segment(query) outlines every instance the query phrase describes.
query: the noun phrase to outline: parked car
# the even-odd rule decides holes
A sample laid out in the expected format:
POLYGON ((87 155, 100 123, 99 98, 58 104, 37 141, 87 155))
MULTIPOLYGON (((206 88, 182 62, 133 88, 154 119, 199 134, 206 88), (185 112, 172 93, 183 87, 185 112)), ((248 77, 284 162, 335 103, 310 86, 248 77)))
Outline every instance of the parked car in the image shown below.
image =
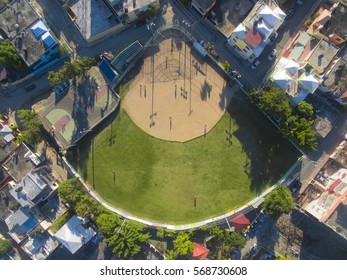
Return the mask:
POLYGON ((219 57, 218 53, 217 53, 213 48, 210 52, 212 56, 216 59, 220 58, 219 57))
POLYGON ((274 59, 277 54, 277 50, 275 48, 268 57, 268 61, 269 59, 270 61, 274 59))
POLYGON ((36 88, 37 87, 33 84, 32 84, 27 87, 25 89, 26 92, 30 92, 32 90, 36 88))
POLYGON ((302 5, 303 3, 303 1, 301 0, 297 0, 296 2, 298 5, 302 5))
POLYGON ((253 69, 253 70, 257 68, 257 66, 261 63, 259 62, 261 61, 257 60, 251 65, 251 69, 253 69))

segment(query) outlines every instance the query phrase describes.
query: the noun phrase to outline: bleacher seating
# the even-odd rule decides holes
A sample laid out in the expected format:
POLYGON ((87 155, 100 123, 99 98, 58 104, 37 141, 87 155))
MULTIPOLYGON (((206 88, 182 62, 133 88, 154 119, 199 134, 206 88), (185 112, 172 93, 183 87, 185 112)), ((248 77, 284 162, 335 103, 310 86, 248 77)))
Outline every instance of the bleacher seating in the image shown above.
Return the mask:
POLYGON ((119 72, 123 72, 123 70, 126 64, 130 63, 133 58, 141 51, 143 47, 139 41, 136 41, 133 43, 118 54, 115 59, 111 62, 111 65, 119 72))

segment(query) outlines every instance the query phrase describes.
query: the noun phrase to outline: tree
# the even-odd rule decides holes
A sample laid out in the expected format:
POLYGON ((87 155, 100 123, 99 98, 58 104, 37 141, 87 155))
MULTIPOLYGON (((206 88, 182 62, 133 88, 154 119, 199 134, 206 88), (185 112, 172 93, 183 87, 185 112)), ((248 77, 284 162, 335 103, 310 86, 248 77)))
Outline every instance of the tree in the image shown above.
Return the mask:
POLYGON ((0 43, 0 64, 6 66, 4 67, 9 67, 14 69, 18 71, 19 70, 21 70, 24 66, 23 62, 22 61, 18 55, 15 48, 11 44, 10 40, 6 39, 0 43))
POLYGON ((22 109, 18 111, 18 116, 21 120, 21 122, 24 126, 25 128, 21 133, 20 137, 19 138, 20 141, 24 141, 29 144, 36 146, 42 140, 41 135, 40 129, 42 125, 42 123, 38 116, 38 114, 34 111, 32 110, 22 109))
POLYGON ((11 240, 5 239, 0 239, 0 255, 4 254, 5 253, 10 249, 12 244, 11 240))
POLYGON ((266 197, 264 202, 263 205, 263 209, 268 213, 270 217, 275 218, 277 218, 284 213, 287 214, 292 210, 296 208, 295 205, 294 200, 291 193, 289 189, 286 188, 282 185, 280 185, 266 197))
POLYGON ((222 64, 222 66, 225 71, 229 71, 231 67, 230 63, 228 61, 224 61, 222 64))
POLYGON ((49 82, 52 87, 54 87, 59 84, 63 81, 72 79, 86 73, 89 69, 95 65, 96 65, 96 61, 94 58, 90 57, 77 57, 77 59, 72 61, 73 62, 65 62, 63 68, 56 72, 50 71, 48 77, 49 82))
POLYGON ((147 228, 141 224, 132 221, 128 221, 124 223, 126 224, 120 226, 111 237, 105 239, 106 244, 113 248, 112 252, 120 257, 126 258, 135 256, 140 253, 144 244, 148 242, 150 235, 147 231, 147 228))
POLYGON ((273 117, 276 119, 281 120, 279 121, 286 120, 290 115, 291 117, 292 111, 289 102, 286 97, 286 93, 280 90, 275 87, 271 87, 263 93, 261 97, 259 99, 259 106, 264 112, 273 117))
POLYGON ((204 47, 206 51, 210 52, 213 48, 213 46, 210 42, 206 42, 208 43, 205 43, 204 47))
POLYGON ((72 178, 67 180, 59 185, 58 190, 58 195, 63 201, 67 203, 72 207, 74 208, 83 198, 86 195, 82 185, 80 181, 76 178, 72 178))
POLYGON ((178 256, 186 256, 191 255, 193 251, 194 245, 192 241, 190 241, 190 234, 188 233, 182 232, 181 231, 173 242, 174 248, 173 250, 177 253, 178 256))
POLYGON ((102 213, 104 214, 100 214, 95 221, 96 224, 99 230, 105 237, 109 237, 113 235, 114 234, 116 229, 120 226, 122 222, 121 218, 117 215, 116 214, 112 214, 102 213))
POLYGON ((163 239, 165 236, 165 229, 163 228, 157 228, 157 231, 156 236, 159 238, 163 239))
POLYGON ((301 101, 298 105, 297 110, 298 108, 299 115, 307 119, 311 119, 312 118, 314 113, 313 106, 310 104, 304 101, 301 101))

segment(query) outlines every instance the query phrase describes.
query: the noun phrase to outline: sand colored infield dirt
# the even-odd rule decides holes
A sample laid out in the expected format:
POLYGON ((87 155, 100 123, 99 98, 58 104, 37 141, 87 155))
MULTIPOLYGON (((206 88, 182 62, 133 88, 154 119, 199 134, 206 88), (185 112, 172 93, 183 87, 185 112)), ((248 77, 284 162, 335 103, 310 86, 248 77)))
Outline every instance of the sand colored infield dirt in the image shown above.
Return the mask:
POLYGON ((226 86, 226 81, 203 59, 193 50, 191 50, 189 44, 182 43, 179 45, 168 39, 161 42, 158 48, 150 50, 145 56, 140 72, 132 83, 122 105, 136 125, 149 134, 159 139, 183 142, 203 135, 213 128, 222 116, 227 108, 232 96, 231 88, 226 86))

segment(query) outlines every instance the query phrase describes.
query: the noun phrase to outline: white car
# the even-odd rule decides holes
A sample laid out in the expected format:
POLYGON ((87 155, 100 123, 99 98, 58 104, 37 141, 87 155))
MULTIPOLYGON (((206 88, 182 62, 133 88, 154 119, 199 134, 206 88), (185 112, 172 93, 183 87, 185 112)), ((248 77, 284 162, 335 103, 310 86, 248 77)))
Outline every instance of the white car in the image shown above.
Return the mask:
POLYGON ((257 59, 251 66, 252 69, 255 69, 260 63, 259 59, 258 61, 257 59))
POLYGON ((268 55, 268 60, 271 60, 269 61, 273 60, 277 53, 277 51, 275 48, 269 56, 268 55))

